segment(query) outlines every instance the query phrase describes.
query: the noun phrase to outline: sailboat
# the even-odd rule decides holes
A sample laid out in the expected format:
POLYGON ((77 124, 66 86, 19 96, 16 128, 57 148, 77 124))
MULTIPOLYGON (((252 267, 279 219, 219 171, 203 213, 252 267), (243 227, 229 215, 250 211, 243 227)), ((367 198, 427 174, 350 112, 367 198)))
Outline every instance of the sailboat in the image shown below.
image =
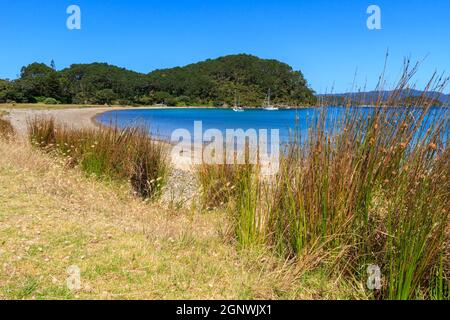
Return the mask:
POLYGON ((239 106, 239 102, 237 98, 236 97, 235 95, 235 104, 233 108, 233 111, 238 112, 243 112, 244 110, 243 108, 239 106))
POLYGON ((267 98, 266 105, 264 108, 264 110, 270 111, 274 111, 278 110, 278 108, 273 106, 272 104, 271 106, 270 97, 271 94, 270 89, 269 89, 267 98))

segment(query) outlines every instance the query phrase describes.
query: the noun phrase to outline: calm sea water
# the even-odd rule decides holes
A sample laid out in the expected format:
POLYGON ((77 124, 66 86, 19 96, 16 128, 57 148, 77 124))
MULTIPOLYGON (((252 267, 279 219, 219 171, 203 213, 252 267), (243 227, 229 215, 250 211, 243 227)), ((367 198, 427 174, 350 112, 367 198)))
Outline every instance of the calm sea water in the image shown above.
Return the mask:
MULTIPOLYGON (((202 108, 184 109, 175 108, 173 109, 132 109, 112 111, 101 114, 96 118, 99 122, 107 125, 112 123, 122 127, 139 124, 144 124, 149 126, 152 135, 164 139, 170 140, 173 131, 177 129, 188 129, 193 136, 194 125, 194 121, 202 121, 203 132, 208 129, 220 129, 224 134, 226 129, 253 129, 257 130, 262 129, 279 129, 281 143, 288 142, 293 130, 297 130, 301 131, 302 136, 305 136, 312 119, 318 116, 321 111, 319 108, 301 109, 295 109, 272 111, 260 110, 247 110, 244 112, 237 112, 227 109, 206 109, 202 108)), ((341 107, 326 107, 326 119, 331 121, 339 118, 344 113, 346 109, 341 107)), ((357 111, 368 115, 374 109, 361 107, 357 111)), ((430 113, 443 112, 447 113, 449 109, 433 108, 430 113)), ((428 123, 432 121, 433 117, 429 117, 428 123)))

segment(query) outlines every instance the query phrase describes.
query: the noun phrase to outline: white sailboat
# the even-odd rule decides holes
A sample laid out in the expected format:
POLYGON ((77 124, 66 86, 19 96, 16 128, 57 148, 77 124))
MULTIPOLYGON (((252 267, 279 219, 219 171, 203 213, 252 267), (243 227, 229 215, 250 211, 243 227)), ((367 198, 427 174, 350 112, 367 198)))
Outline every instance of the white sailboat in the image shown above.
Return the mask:
POLYGON ((243 112, 244 110, 243 108, 239 106, 239 102, 237 98, 236 97, 235 95, 235 104, 233 108, 233 111, 238 112, 243 112))
POLYGON ((274 111, 279 110, 278 108, 273 106, 274 105, 271 105, 270 99, 270 95, 271 93, 269 88, 266 104, 266 107, 265 105, 264 110, 270 111, 274 111))

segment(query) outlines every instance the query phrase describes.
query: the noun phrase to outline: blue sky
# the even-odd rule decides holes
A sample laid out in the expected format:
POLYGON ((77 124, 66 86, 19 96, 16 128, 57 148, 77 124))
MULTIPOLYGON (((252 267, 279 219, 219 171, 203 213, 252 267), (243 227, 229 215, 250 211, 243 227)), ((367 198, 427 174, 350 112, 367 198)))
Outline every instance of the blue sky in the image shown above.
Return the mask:
POLYGON ((302 71, 312 88, 321 93, 334 87, 335 93, 349 90, 357 69, 356 81, 362 86, 367 82, 368 89, 373 89, 383 68, 385 52, 389 48, 390 53, 387 76, 393 83, 399 75, 404 57, 410 57, 414 60, 426 58, 415 80, 421 87, 435 70, 450 73, 450 1, 446 0, 278 0, 274 1, 254 0, 191 0, 146 0, 56 0, 0 0, 0 38, 2 42, 0 53, 0 78, 15 78, 21 67, 35 61, 49 63, 53 58, 59 70, 73 63, 105 62, 145 73, 155 69, 183 65, 228 54, 247 53, 283 61, 302 71), (66 8, 72 4, 80 5, 82 15, 82 29, 69 31, 66 27, 66 8), (366 23, 368 16, 365 9, 372 4, 377 4, 381 9, 382 30, 368 30, 366 23))

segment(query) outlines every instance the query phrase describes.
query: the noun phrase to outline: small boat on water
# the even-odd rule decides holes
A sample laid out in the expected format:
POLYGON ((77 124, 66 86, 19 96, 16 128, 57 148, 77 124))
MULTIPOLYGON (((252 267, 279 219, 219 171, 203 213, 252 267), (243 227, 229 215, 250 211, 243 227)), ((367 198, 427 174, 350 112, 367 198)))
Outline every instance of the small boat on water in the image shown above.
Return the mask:
POLYGON ((238 112, 243 112, 245 111, 241 106, 240 108, 239 98, 238 100, 236 93, 235 95, 235 103, 233 109, 233 111, 238 112))
POLYGON ((271 104, 270 97, 271 94, 270 89, 269 89, 267 97, 266 104, 263 108, 264 110, 269 111, 274 111, 279 110, 279 109, 271 104))

